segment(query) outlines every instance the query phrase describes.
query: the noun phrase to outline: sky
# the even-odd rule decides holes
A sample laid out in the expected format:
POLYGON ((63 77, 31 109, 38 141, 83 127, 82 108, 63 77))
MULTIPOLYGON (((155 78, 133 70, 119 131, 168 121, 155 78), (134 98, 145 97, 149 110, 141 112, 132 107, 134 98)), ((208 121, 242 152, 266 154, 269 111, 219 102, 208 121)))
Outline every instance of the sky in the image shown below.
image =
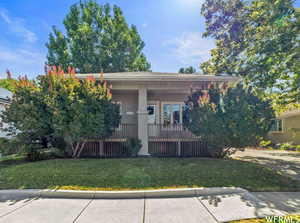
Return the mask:
MULTIPOLYGON (((204 18, 200 14, 201 6, 204 0, 97 0, 98 3, 103 4, 108 3, 120 6, 128 23, 136 25, 140 34, 146 45, 144 49, 144 53, 151 64, 151 70, 157 72, 178 72, 180 67, 186 67, 191 65, 198 68, 200 63, 206 61, 209 57, 209 53, 210 49, 214 48, 214 40, 210 39, 202 38, 202 34, 205 30, 204 18)), ((0 78, 5 78, 5 70, 9 69, 15 77, 25 74, 32 78, 43 73, 47 50, 45 45, 47 41, 53 25, 57 26, 59 29, 64 30, 62 22, 71 5, 78 2, 78 0, 0 0, 0 78)), ((296 0, 296 5, 300 5, 300 0, 296 0)))

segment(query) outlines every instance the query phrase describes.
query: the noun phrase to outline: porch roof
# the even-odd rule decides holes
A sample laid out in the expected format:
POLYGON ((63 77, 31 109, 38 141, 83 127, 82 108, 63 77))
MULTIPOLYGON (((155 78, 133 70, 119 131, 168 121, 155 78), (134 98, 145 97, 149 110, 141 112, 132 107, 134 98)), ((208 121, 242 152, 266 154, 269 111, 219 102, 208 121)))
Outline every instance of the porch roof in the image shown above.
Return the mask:
MULTIPOLYGON (((118 73, 104 73, 103 76, 105 80, 112 81, 135 81, 133 82, 146 81, 158 82, 165 81, 173 81, 177 82, 184 81, 217 82, 235 82, 239 80, 239 78, 238 77, 228 76, 215 76, 211 75, 189 74, 169 73, 159 72, 122 72, 118 73)), ((89 76, 92 76, 97 79, 100 79, 101 75, 100 73, 96 73, 92 74, 76 74, 77 77, 83 79, 89 76)))

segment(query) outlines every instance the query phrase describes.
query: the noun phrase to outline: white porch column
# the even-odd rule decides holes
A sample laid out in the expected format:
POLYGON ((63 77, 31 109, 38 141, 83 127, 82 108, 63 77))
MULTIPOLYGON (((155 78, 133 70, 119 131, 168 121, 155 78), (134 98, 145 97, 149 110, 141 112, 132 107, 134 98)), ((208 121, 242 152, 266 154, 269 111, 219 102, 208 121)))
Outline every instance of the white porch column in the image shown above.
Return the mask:
POLYGON ((138 136, 142 143, 142 147, 139 153, 139 155, 149 155, 148 150, 148 121, 147 102, 147 89, 143 87, 140 87, 138 91, 138 136))

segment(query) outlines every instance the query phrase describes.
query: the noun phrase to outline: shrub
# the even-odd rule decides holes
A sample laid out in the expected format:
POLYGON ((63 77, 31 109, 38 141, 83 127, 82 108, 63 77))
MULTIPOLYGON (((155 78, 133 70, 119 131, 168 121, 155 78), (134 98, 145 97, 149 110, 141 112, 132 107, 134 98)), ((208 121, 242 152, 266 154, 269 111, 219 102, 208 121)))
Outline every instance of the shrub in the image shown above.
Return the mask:
POLYGON ((185 109, 186 117, 184 121, 185 126, 195 135, 201 137, 201 139, 209 144, 210 154, 215 157, 224 157, 239 149, 250 146, 258 146, 260 139, 266 137, 267 134, 271 126, 271 121, 275 115, 271 105, 271 101, 261 99, 255 95, 251 88, 245 88, 242 84, 232 87, 227 87, 225 83, 222 87, 215 84, 210 86, 208 90, 199 90, 191 94, 186 102, 187 108, 185 109))
MULTIPOLYGON (((102 139, 109 137, 119 125, 121 118, 118 105, 112 103, 111 85, 109 86, 107 82, 103 80, 97 81, 92 77, 81 80, 76 77, 74 69, 70 68, 68 74, 65 74, 63 70, 54 66, 50 69, 46 75, 42 75, 33 81, 28 80, 27 77, 20 78, 16 85, 16 90, 13 96, 10 106, 2 113, 0 118, 10 126, 5 131, 23 138, 30 144, 34 144, 38 141, 46 149, 50 143, 53 137, 63 137, 64 142, 52 142, 54 147, 55 146, 63 150, 67 149, 63 143, 67 143, 71 151, 73 157, 79 157, 83 149, 87 139, 101 138, 102 139)), ((35 152, 31 151, 27 154, 34 154, 34 156, 40 156, 35 152)))
POLYGON ((55 137, 51 140, 51 144, 52 148, 50 148, 51 150, 55 152, 55 154, 60 154, 57 156, 62 157, 60 156, 67 157, 68 155, 68 149, 71 150, 68 145, 65 141, 63 137, 55 137))
POLYGON ((9 155, 18 153, 22 151, 22 145, 18 139, 16 138, 0 138, 0 153, 3 155, 9 155))
POLYGON ((269 140, 262 140, 261 142, 260 140, 259 146, 263 148, 268 148, 272 146, 272 142, 269 140))
POLYGON ((279 148, 281 150, 295 150, 295 145, 291 144, 293 143, 287 142, 286 143, 282 143, 279 148))
POLYGON ((142 147, 142 145, 141 140, 140 140, 136 138, 128 138, 125 143, 124 145, 127 150, 129 155, 132 156, 138 156, 138 154, 140 150, 142 147))
POLYGON ((28 144, 24 146, 24 151, 26 158, 27 161, 32 162, 43 160, 45 159, 45 155, 41 152, 42 148, 39 144, 28 144))
POLYGON ((277 149, 291 151, 300 151, 300 145, 296 145, 291 142, 287 142, 279 144, 275 145, 277 146, 277 149))

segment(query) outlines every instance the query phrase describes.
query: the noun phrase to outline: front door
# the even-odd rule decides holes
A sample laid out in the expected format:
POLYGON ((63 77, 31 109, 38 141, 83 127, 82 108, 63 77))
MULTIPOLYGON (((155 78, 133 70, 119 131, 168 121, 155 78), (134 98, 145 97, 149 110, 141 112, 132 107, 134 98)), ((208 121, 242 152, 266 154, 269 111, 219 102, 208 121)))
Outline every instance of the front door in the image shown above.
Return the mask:
POLYGON ((159 127, 156 122, 156 118, 157 110, 156 112, 157 106, 154 104, 150 104, 147 106, 148 116, 148 133, 149 137, 154 137, 158 135, 159 133, 159 127))

